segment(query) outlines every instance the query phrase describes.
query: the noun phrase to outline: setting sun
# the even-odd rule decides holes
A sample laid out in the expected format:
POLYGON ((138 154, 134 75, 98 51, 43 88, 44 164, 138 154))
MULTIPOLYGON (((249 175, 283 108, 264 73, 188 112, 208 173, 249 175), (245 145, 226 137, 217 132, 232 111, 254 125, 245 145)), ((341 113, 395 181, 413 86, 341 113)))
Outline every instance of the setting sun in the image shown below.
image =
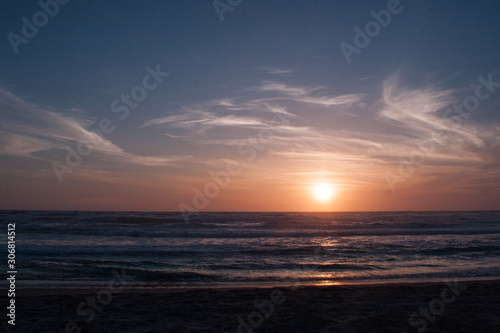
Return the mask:
POLYGON ((335 191, 335 189, 332 185, 328 184, 322 183, 321 184, 317 184, 313 186, 312 191, 313 194, 316 199, 320 201, 327 201, 331 199, 335 191))

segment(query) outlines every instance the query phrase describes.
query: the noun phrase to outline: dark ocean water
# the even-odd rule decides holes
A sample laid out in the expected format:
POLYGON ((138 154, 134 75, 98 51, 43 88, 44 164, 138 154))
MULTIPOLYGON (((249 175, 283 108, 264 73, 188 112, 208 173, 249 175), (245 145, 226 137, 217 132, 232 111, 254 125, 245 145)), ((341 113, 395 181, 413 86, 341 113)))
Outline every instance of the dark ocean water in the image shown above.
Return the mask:
MULTIPOLYGON (((145 287, 180 287, 281 284, 301 282, 323 284, 405 280, 409 279, 424 280, 450 278, 500 277, 500 212, 388 212, 366 213, 205 213, 192 216, 191 223, 186 224, 179 213, 67 212, 29 211, 0 211, 0 219, 6 235, 8 223, 16 223, 18 286, 56 287, 94 286, 112 280, 114 269, 133 277, 133 285, 145 287)), ((6 237, 2 237, 2 246, 5 250, 6 237)))

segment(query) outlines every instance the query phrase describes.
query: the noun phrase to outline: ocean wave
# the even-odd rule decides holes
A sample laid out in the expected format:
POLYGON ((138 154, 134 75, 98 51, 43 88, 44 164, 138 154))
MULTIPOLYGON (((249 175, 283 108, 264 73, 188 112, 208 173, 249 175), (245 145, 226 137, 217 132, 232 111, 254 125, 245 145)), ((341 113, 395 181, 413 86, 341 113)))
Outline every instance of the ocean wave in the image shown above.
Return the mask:
POLYGON ((420 250, 420 253, 426 254, 439 255, 446 255, 460 253, 465 253, 470 254, 474 252, 496 252, 500 253, 500 245, 485 245, 483 246, 470 246, 456 247, 450 246, 452 247, 446 247, 426 249, 420 250))

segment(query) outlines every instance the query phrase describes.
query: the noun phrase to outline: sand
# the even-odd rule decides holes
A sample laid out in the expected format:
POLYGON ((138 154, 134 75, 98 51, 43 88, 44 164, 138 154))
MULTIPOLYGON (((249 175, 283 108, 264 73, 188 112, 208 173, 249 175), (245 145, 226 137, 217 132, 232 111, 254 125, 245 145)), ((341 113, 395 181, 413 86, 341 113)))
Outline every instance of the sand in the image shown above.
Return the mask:
MULTIPOLYGON (((19 290, 16 296, 16 327, 10 332, 226 332, 277 332, 281 333, 300 332, 430 332, 500 332, 500 280, 494 281, 465 281, 451 284, 437 283, 365 285, 348 285, 321 287, 315 286, 292 288, 288 287, 193 290, 115 289, 113 294, 107 289, 95 290, 60 289, 56 290, 19 290)), ((4 316, 4 332, 10 331, 4 316)), ((8 304, 4 296, 1 304, 8 304)))

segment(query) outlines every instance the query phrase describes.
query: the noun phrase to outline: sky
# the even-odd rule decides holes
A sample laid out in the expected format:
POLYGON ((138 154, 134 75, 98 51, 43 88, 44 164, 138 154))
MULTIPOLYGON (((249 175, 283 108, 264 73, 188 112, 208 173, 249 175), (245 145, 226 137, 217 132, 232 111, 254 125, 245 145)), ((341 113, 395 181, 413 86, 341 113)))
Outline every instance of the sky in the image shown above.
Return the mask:
POLYGON ((388 1, 222 0, 145 1, 19 0, 0 3, 0 209, 143 211, 379 211, 420 210, 491 210, 500 208, 500 130, 499 117, 500 93, 500 6, 494 0, 468 1, 392 0, 388 1))

